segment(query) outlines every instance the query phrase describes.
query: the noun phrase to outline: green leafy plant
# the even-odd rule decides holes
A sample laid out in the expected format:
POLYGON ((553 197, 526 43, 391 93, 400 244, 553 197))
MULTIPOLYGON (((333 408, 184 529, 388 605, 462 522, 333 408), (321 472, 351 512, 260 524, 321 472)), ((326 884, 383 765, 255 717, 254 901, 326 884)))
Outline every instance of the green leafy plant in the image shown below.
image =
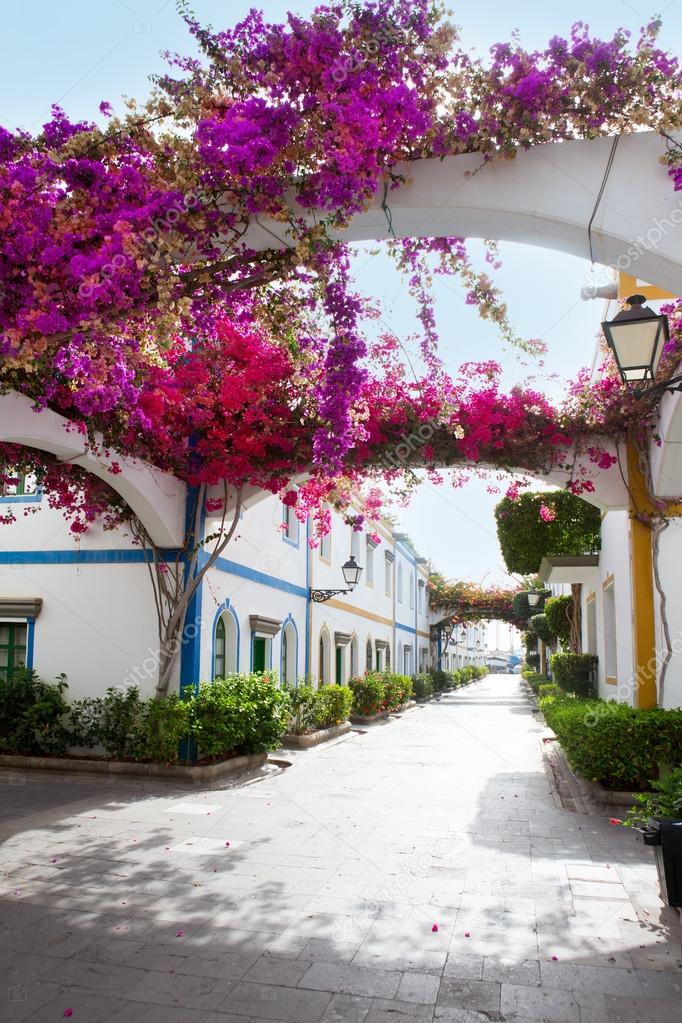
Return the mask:
POLYGON ((551 655, 550 662, 553 678, 562 689, 581 697, 594 697, 596 690, 596 669, 598 661, 596 656, 589 654, 575 654, 566 652, 551 655))
POLYGON ((314 706, 316 728, 328 728, 339 724, 348 719, 353 703, 353 693, 349 686, 328 685, 322 687, 316 692, 314 706))
POLYGON ((652 792, 636 796, 634 805, 630 808, 622 824, 641 830, 646 830, 649 821, 657 819, 682 819, 682 766, 671 771, 651 784, 652 792))
POLYGON ((288 687, 288 692, 291 711, 287 729, 290 734, 301 735, 313 729, 317 723, 317 704, 316 691, 310 683, 288 687))
POLYGON ((564 647, 570 645, 571 635, 571 617, 574 606, 573 597, 566 595, 548 598, 544 605, 543 612, 547 620, 548 627, 564 647))
POLYGON ((412 685, 412 680, 404 676, 387 672, 382 674, 382 679, 384 687, 384 709, 392 710, 396 710, 406 702, 406 691, 411 693, 412 685))
POLYGON ((190 698, 191 734, 197 741, 200 758, 220 756, 229 753, 256 754, 277 748, 286 730, 290 716, 290 694, 277 685, 273 675, 253 673, 249 674, 234 674, 224 679, 217 679, 210 683, 203 683, 194 697, 190 698))
POLYGON ((660 764, 667 763, 676 766, 682 763, 682 710, 639 710, 622 703, 565 697, 546 696, 538 702, 548 724, 554 731, 572 767, 587 779, 600 782, 608 788, 640 791, 647 790, 658 776, 660 764))
POLYGON ((67 704, 63 694, 68 685, 64 676, 60 676, 53 682, 47 682, 41 679, 36 672, 25 668, 14 669, 10 679, 0 681, 0 747, 14 752, 61 754, 67 747, 69 736, 66 724, 67 704))
POLYGON ((157 763, 174 764, 178 763, 180 752, 180 743, 189 736, 191 724, 191 700, 173 693, 171 696, 146 701, 144 708, 145 740, 144 739, 145 758, 157 763))
POLYGON ((424 673, 419 673, 412 679, 413 687, 413 693, 416 700, 424 700, 431 696, 433 692, 433 682, 430 674, 424 673))
POLYGON ((599 551, 601 544, 601 518, 599 509, 566 490, 537 493, 527 493, 514 500, 506 497, 496 505, 495 514, 498 539, 504 560, 509 572, 530 575, 537 573, 544 556, 577 555, 599 551))
POLYGON ((384 684, 379 672, 368 672, 363 677, 351 679, 349 684, 353 694, 352 712, 358 715, 369 716, 380 712, 384 702, 384 684))
POLYGON ((541 683, 540 682, 537 687, 537 694, 542 698, 549 696, 560 697, 564 694, 562 689, 556 683, 548 682, 541 683))
POLYGON ((532 616, 529 620, 529 626, 532 631, 536 633, 537 637, 547 645, 552 645, 555 640, 554 634, 550 628, 545 614, 541 613, 532 616))

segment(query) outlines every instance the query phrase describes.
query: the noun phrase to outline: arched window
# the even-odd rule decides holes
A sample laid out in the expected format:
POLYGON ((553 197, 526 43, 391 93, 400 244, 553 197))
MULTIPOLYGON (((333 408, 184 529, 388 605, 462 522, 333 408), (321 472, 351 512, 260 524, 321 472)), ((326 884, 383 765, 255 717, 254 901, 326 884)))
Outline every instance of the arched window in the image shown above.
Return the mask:
POLYGON ((282 632, 281 647, 281 682, 291 686, 296 683, 297 675, 297 635, 293 622, 289 621, 284 627, 282 632))
POLYGON ((325 628, 320 634, 319 649, 318 676, 318 685, 324 685, 329 683, 330 674, 329 655, 330 645, 329 634, 325 628))
POLYGON ((358 664, 358 642, 356 637, 353 637, 350 646, 350 677, 356 677, 359 669, 358 664))
POLYGON ((390 644, 387 644, 385 651, 385 666, 387 671, 390 671, 391 667, 391 663, 390 644))
POLYGON ((213 678, 220 678, 238 671, 238 628, 235 615, 231 608, 227 608, 216 621, 213 654, 213 678))
POLYGON ((223 678, 225 675, 225 654, 226 638, 224 618, 222 615, 218 620, 216 628, 214 654, 213 675, 214 678, 223 678))
POLYGON ((366 670, 371 672, 373 665, 373 648, 371 638, 367 640, 366 653, 366 670))

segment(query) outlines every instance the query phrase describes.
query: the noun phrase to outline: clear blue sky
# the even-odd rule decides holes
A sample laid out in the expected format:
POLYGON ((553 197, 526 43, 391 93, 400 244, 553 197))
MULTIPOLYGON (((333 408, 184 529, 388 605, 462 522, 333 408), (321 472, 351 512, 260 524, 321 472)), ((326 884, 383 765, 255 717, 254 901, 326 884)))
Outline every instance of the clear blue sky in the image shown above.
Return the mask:
MULTIPOLYGON (((0 47, 0 123, 11 129, 20 126, 34 130, 44 121, 52 103, 60 103, 72 117, 95 117, 101 99, 119 107, 121 96, 145 97, 149 75, 164 68, 163 50, 188 52, 192 47, 172 0, 64 0, 60 3, 28 2, 3 5, 0 47)), ((590 269, 588 261, 505 242, 501 247, 504 266, 498 275, 517 331, 525 336, 542 337, 550 346, 545 368, 564 381, 591 360, 600 311, 599 303, 582 303, 578 295, 590 269)), ((663 16, 662 42, 671 50, 682 55, 682 0, 652 9, 624 0, 569 0, 560 7, 534 0, 513 3, 466 0, 454 8, 454 20, 461 26, 463 43, 482 55, 492 43, 505 40, 516 27, 525 46, 541 48, 552 35, 567 33, 575 20, 587 21, 594 32, 608 37, 620 25, 634 30, 656 13, 663 16)), ((476 480, 463 489, 425 485, 408 510, 399 513, 401 527, 410 533, 419 549, 449 577, 503 582, 505 575, 494 532, 493 508, 497 498, 486 493, 486 485, 476 480)), ((468 359, 503 358, 508 383, 524 378, 529 370, 514 357, 502 352, 494 330, 479 320, 473 309, 464 306, 458 287, 439 283, 437 317, 449 362, 454 366, 468 359)), ((368 259, 359 253, 362 287, 382 301, 385 319, 400 334, 414 329, 413 313, 392 265, 381 257, 368 259)), ((257 4, 239 0, 193 0, 197 17, 220 28, 233 23, 257 4)), ((270 0, 262 6, 273 21, 290 9, 306 15, 315 5, 307 0, 270 0)), ((561 384, 545 384, 550 393, 561 394, 561 384)))

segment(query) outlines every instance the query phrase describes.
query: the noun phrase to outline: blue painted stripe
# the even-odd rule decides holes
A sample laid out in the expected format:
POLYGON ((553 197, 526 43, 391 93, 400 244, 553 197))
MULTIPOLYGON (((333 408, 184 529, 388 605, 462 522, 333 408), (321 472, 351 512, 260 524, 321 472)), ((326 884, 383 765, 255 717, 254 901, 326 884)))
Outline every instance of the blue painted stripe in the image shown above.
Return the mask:
MULTIPOLYGON (((0 564, 18 565, 23 564, 54 565, 80 564, 138 564, 148 563, 153 560, 152 552, 139 549, 129 550, 62 550, 46 551, 42 550, 20 551, 0 551, 0 564)), ((179 554, 178 550, 170 549, 162 552, 163 561, 174 561, 179 554)))
POLYGON ((29 617, 27 620, 27 635, 26 658, 25 664, 27 669, 33 669, 34 657, 35 622, 34 617, 29 617))
POLYGON ((402 630, 411 634, 416 635, 416 631, 413 627, 402 624, 403 623, 395 622, 395 628, 402 630))
POLYGON ((308 598, 308 592, 306 588, 250 568, 224 558, 219 557, 213 567, 219 570, 287 593, 304 598, 308 598))

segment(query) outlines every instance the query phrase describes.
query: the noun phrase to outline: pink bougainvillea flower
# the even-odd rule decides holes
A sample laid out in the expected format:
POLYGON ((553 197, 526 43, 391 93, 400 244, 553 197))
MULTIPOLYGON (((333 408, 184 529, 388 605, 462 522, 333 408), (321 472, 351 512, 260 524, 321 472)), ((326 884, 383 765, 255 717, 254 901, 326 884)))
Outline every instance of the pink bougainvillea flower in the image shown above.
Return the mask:
POLYGON ((434 923, 431 928, 432 932, 437 932, 439 931, 439 927, 438 924, 434 923))
POLYGON ((556 520, 556 512, 552 509, 544 504, 540 505, 539 515, 541 520, 548 523, 556 520))
POLYGON ((225 844, 226 847, 229 847, 231 843, 228 841, 226 841, 225 844))
POLYGON ((558 961, 558 956, 554 955, 552 955, 551 958, 552 961, 558 961))
POLYGON ((464 936, 465 938, 469 938, 470 936, 470 932, 466 931, 468 932, 464 932, 464 936))
POLYGON ((180 930, 176 932, 176 938, 181 938, 185 936, 185 934, 184 930, 180 930))
POLYGON ((64 1018, 65 1017, 72 1017, 73 1015, 73 1009, 69 1008, 66 1008, 63 1013, 64 1018))
POLYGON ((609 824, 613 826, 617 826, 623 824, 622 820, 614 817, 609 817, 608 820, 609 824))

